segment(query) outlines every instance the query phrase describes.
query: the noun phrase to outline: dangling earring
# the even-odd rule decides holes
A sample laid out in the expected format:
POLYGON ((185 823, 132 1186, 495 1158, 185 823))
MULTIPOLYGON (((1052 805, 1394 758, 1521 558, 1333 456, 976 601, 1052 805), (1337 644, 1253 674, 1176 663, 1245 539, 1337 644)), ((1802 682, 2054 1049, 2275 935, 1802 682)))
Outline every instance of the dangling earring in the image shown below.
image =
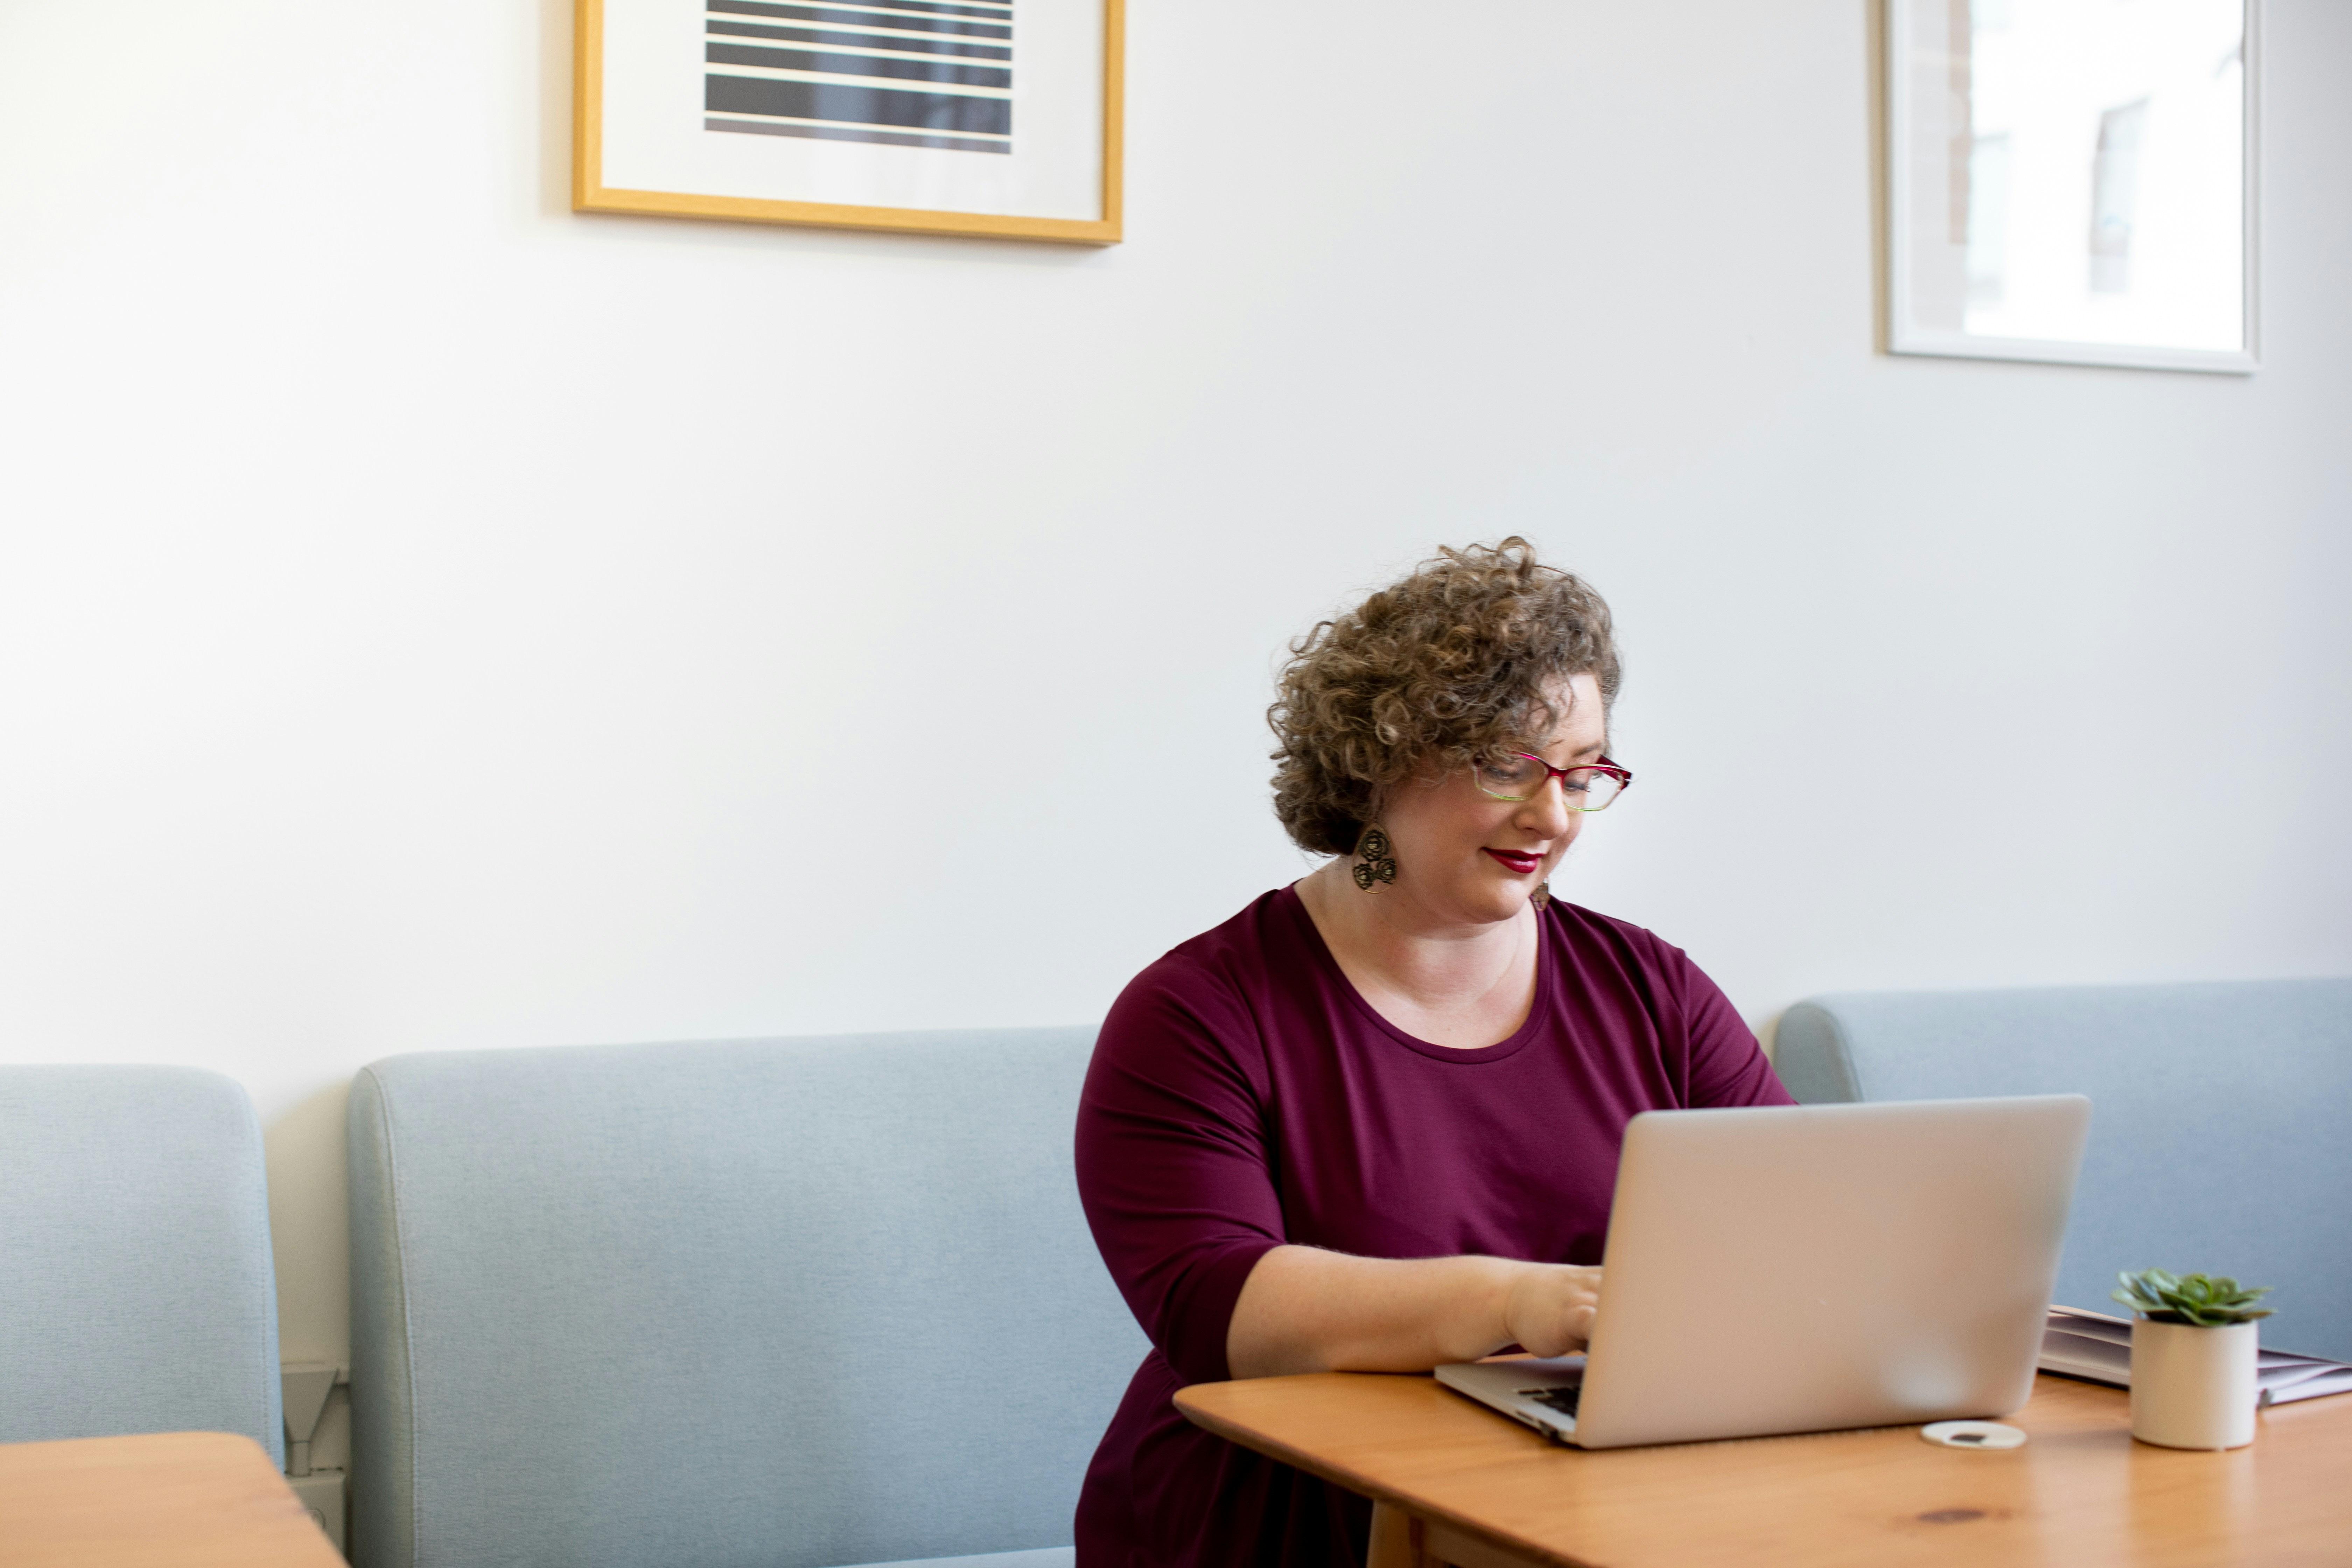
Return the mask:
POLYGON ((1546 910, 1551 900, 1548 880, 1539 884, 1530 896, 1530 903, 1537 912, 1541 913, 1546 910))
POLYGON ((1391 844, 1384 832, 1376 826, 1365 831, 1360 842, 1357 853, 1360 858, 1351 869, 1353 879, 1360 890, 1372 891, 1375 881, 1394 884, 1398 867, 1392 856, 1391 844))

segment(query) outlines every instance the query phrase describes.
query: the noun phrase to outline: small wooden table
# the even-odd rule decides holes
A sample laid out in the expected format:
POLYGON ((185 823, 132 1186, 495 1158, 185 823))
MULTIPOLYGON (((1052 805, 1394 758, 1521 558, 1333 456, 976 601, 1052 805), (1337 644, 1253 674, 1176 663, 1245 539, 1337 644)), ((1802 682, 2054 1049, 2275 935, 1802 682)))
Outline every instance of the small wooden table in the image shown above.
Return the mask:
POLYGON ((0 1445, 0 1566, 16 1568, 341 1568, 342 1559, 315 1524, 263 1449, 248 1437, 219 1433, 193 1432, 0 1445))
POLYGON ((1191 1386, 1176 1395, 1178 1407, 1198 1426, 1376 1500, 1375 1557, 1478 1568, 1896 1568, 1905 1564, 2088 1564, 2160 1568, 2352 1563, 2352 1394, 2265 1410, 2254 1445, 2229 1453, 2180 1452, 2136 1444, 2128 1435, 2127 1396, 2118 1389, 2043 1375, 2027 1409, 2006 1419, 2031 1435, 2025 1447, 2007 1451, 1955 1450, 1923 1442, 1914 1427, 1588 1452, 1559 1446, 1422 1376, 1328 1373, 1191 1386))

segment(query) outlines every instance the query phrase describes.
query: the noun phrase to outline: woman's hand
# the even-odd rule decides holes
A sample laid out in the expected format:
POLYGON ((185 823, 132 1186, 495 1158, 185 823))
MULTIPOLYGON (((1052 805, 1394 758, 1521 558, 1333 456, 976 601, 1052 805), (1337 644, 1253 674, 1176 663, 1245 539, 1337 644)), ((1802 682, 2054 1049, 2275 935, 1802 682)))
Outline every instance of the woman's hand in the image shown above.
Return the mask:
POLYGON ((1232 1377, 1247 1378, 1326 1371, 1423 1372, 1443 1363, 1475 1361, 1514 1342, 1538 1355, 1558 1355, 1580 1348, 1591 1334, 1602 1272, 1599 1268, 1539 1264, 1475 1255, 1401 1261, 1358 1258, 1287 1244, 1264 1254, 1244 1283, 1229 1325, 1226 1358, 1232 1377))
POLYGON ((1602 1270, 1596 1267, 1522 1263, 1505 1300, 1505 1323, 1509 1338, 1537 1356, 1557 1356, 1582 1350, 1592 1335, 1600 1296, 1602 1270))

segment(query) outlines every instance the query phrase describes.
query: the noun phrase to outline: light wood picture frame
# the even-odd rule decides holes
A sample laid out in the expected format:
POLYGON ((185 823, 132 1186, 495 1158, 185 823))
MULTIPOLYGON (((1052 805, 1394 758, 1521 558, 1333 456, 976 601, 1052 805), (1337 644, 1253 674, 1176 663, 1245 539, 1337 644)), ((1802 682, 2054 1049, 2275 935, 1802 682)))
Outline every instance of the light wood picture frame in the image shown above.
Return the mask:
POLYGON ((1121 240, 1124 0, 575 0, 573 210, 1106 245, 1121 240))
POLYGON ((2246 374, 2258 367, 2262 0, 2158 0, 2122 6, 2106 0, 1885 0, 1887 347, 1895 353, 2246 374))

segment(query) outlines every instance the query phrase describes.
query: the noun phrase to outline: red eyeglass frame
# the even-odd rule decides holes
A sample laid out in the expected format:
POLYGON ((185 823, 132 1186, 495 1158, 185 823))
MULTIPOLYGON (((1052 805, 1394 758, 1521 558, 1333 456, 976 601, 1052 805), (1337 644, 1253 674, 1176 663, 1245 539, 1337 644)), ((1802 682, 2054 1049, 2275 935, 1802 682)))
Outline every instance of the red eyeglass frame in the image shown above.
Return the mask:
POLYGON ((1563 803, 1569 809, 1587 813, 1605 810, 1634 781, 1632 772, 1603 754, 1596 763, 1575 764, 1567 768, 1556 767, 1534 753, 1517 752, 1510 754, 1534 762, 1546 772, 1547 779, 1538 783, 1535 790, 1519 796, 1500 795, 1478 784, 1479 790, 1492 798, 1523 803, 1540 791, 1542 782, 1556 779, 1561 781, 1563 803), (1600 806, 1583 807, 1568 804, 1569 774, 1579 770, 1607 773, 1617 780, 1617 793, 1600 806))

